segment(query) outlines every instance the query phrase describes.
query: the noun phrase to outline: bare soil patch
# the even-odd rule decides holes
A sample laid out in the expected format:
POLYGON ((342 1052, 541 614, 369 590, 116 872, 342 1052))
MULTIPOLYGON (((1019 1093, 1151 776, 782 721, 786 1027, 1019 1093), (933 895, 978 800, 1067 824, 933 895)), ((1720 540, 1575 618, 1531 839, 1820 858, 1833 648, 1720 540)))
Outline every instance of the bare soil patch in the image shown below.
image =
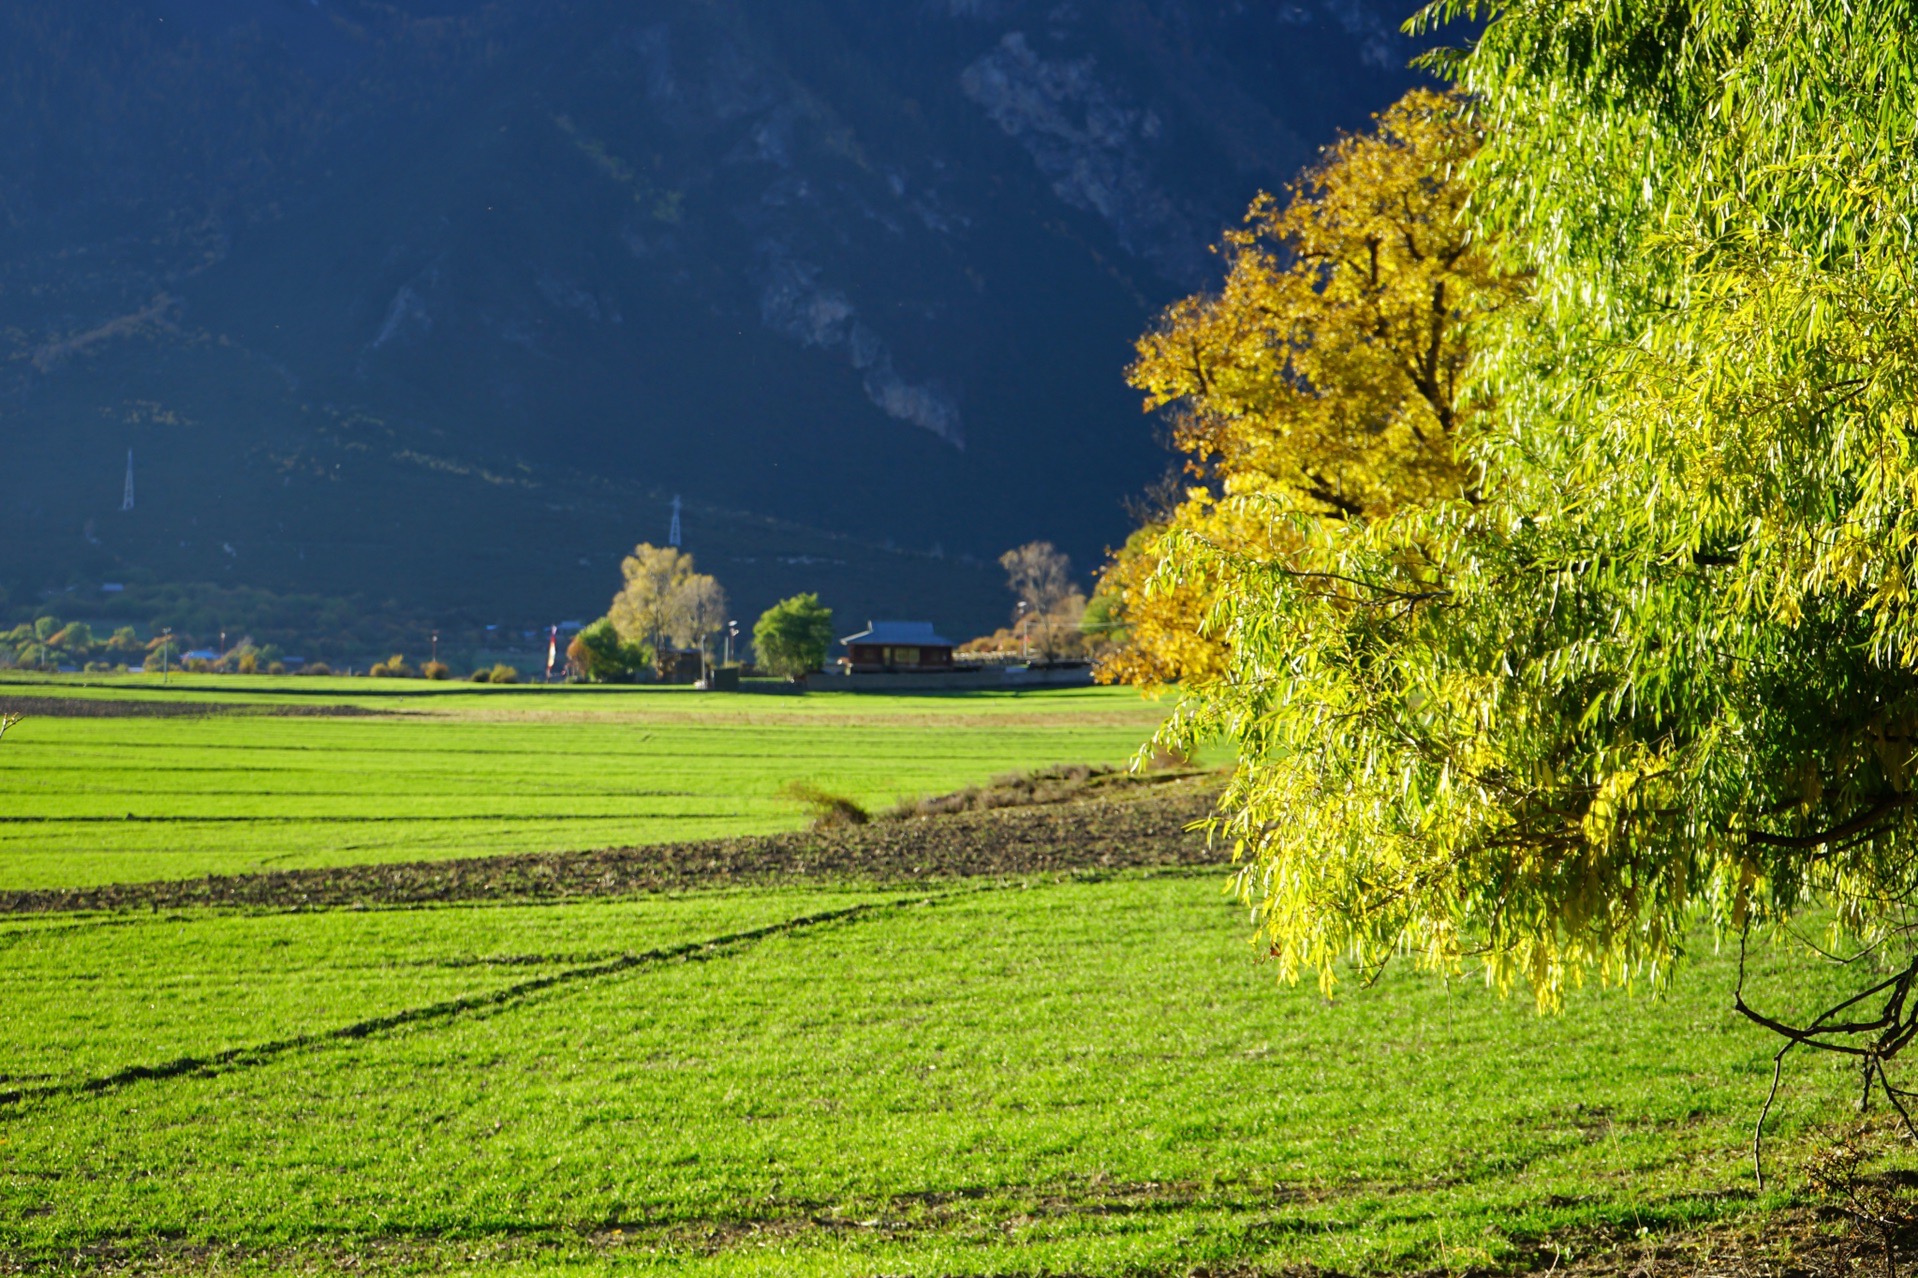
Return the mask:
POLYGON ((0 893, 0 913, 177 908, 187 907, 322 908, 477 900, 541 900, 620 895, 777 880, 855 881, 876 883, 1222 864, 1225 855, 1185 827, 1213 811, 1216 781, 1204 777, 1118 791, 1097 798, 881 821, 841 829, 601 850, 327 868, 83 888, 0 893))
MULTIPOLYGON (((1408 1278, 1685 1278, 1890 1278, 1911 1263, 1909 1251, 1896 1252, 1897 1271, 1889 1271, 1876 1242, 1812 1209, 1797 1208, 1725 1225, 1617 1241, 1589 1236, 1543 1244, 1516 1263, 1489 1268, 1471 1263, 1410 1273, 1408 1278)), ((632 1222, 612 1222, 590 1231, 551 1226, 502 1231, 459 1240, 458 1253, 466 1262, 557 1261, 662 1245, 710 1256, 769 1240, 796 1240, 821 1233, 871 1232, 880 1237, 905 1238, 942 1225, 962 1224, 964 1213, 949 1202, 893 1202, 902 1218, 854 1219, 822 1214, 749 1219, 690 1220, 665 1229, 632 1222)), ((263 1262, 276 1270, 380 1271, 440 1268, 447 1260, 446 1240, 427 1235, 396 1235, 341 1239, 273 1249, 167 1240, 143 1240, 137 1247, 114 1237, 63 1254, 57 1266, 61 1272, 166 1274, 258 1271, 263 1262)), ((1154 1186, 1124 1186, 1106 1194, 1048 1198, 1037 1215, 1136 1210, 1186 1197, 1154 1186)), ((1345 1278, 1340 1272, 1310 1266, 1225 1265, 1122 1271, 1131 1278, 1345 1278)), ((1080 1271, 1006 1269, 1002 1278, 1110 1278, 1080 1271)), ((1 1256, 0 1274, 44 1272, 1 1256)))
POLYGON ((1538 1248, 1530 1268, 1534 1274, 1555 1272, 1568 1278, 1897 1278, 1914 1261, 1912 1231, 1901 1231, 1893 1240, 1889 1256, 1877 1231, 1862 1227, 1832 1207, 1797 1207, 1735 1223, 1671 1233, 1647 1239, 1577 1239, 1538 1248))

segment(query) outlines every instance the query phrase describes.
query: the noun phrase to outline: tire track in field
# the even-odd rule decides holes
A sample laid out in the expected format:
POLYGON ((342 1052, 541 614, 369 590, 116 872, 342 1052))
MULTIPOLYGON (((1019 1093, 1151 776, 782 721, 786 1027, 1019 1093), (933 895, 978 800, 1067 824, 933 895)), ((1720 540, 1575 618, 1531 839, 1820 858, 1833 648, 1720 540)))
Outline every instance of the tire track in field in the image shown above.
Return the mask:
POLYGON ((11 1110, 16 1115, 35 1101, 108 1093, 140 1082, 207 1076, 264 1065, 288 1055, 333 1044, 364 1039, 407 1026, 448 1022, 464 1016, 503 1010, 542 992, 676 961, 699 962, 732 956, 768 938, 933 904, 956 893, 945 893, 899 901, 866 902, 702 940, 617 957, 521 981, 488 993, 466 995, 358 1021, 329 1030, 303 1034, 201 1056, 184 1056, 160 1064, 130 1066, 109 1074, 66 1083, 0 1091, 0 1114, 11 1110))
POLYGON ((109 927, 138 925, 147 921, 142 917, 103 917, 77 920, 72 922, 37 926, 20 926, 0 929, 0 951, 21 943, 42 937, 109 927))

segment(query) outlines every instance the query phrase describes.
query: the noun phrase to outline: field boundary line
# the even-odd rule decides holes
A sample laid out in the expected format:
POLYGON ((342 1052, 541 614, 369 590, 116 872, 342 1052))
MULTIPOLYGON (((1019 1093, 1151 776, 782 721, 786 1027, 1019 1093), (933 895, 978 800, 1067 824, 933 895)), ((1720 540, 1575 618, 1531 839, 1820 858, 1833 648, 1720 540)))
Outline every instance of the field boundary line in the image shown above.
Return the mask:
POLYGON ((25 924, 0 928, 0 951, 31 939, 107 927, 140 925, 148 922, 147 918, 130 914, 113 915, 104 913, 36 926, 25 924))
MULTIPOLYGON (((229 815, 116 815, 106 814, 76 815, 0 815, 0 825, 73 824, 210 824, 265 823, 330 825, 335 824, 470 822, 492 823, 537 821, 560 823, 571 821, 625 821, 638 817, 648 820, 717 820, 737 815, 732 811, 682 813, 647 813, 617 812, 571 816, 554 814, 466 813, 411 815, 371 815, 289 816, 277 814, 229 815)), ((667 792, 641 793, 634 797, 650 798, 673 797, 708 797, 667 792)))
POLYGON ((66 1083, 0 1091, 0 1110, 14 1109, 36 1100, 104 1094, 141 1082, 207 1076, 268 1064, 281 1057, 307 1049, 370 1038, 403 1027, 449 1021, 470 1013, 497 1011, 551 989, 678 961, 699 962, 729 956, 767 938, 932 904, 954 894, 946 893, 895 901, 867 902, 674 946, 653 949, 524 980, 490 992, 459 997, 364 1019, 331 1029, 226 1050, 204 1056, 184 1056, 160 1064, 130 1066, 105 1075, 66 1083))

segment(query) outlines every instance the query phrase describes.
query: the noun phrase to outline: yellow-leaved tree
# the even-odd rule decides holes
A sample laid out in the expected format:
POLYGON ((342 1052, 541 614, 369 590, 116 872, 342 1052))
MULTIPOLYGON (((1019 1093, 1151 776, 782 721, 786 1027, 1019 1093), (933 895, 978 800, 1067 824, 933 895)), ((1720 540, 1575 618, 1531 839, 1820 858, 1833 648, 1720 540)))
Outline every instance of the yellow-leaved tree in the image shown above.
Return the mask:
POLYGON ((1344 520, 1373 517, 1410 504, 1471 494, 1476 480, 1454 446, 1469 408, 1461 397, 1473 323, 1517 296, 1520 282, 1503 274, 1460 216, 1467 192, 1460 174, 1480 140, 1457 95, 1418 88, 1378 116, 1372 132, 1344 137, 1293 187, 1287 204, 1263 193, 1222 246, 1229 269, 1221 292, 1181 299, 1141 341, 1127 379, 1144 394, 1147 411, 1169 409, 1175 442, 1196 482, 1112 556, 1098 591, 1124 641, 1099 669, 1103 680, 1145 685, 1204 682, 1225 670, 1225 653, 1207 621, 1224 583, 1216 575, 1187 571, 1175 582, 1157 573, 1169 533, 1201 537, 1225 552, 1266 562, 1287 557, 1297 532, 1288 515, 1344 520))
POLYGON ((624 584, 613 599, 607 616, 619 640, 631 645, 643 645, 657 652, 671 645, 700 648, 724 623, 727 604, 725 593, 714 578, 696 571, 692 556, 674 547, 658 547, 642 542, 621 563, 624 584))

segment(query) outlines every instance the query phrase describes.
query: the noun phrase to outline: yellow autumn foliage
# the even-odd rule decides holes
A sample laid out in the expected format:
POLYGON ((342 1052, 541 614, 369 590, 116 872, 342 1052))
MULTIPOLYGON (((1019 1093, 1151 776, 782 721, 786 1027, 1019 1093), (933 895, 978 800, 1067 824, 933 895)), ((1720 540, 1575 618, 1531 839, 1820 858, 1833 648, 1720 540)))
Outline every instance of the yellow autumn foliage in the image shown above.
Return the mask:
POLYGON ((1288 203, 1262 193, 1221 247, 1229 266, 1222 291, 1177 301, 1139 342, 1127 380, 1145 395, 1145 409, 1171 411, 1174 440, 1196 482, 1163 519, 1139 530, 1108 564, 1098 592, 1115 602, 1127 642, 1100 667, 1103 680, 1145 685, 1208 680, 1224 670, 1222 639, 1207 622, 1222 583, 1189 575, 1175 586, 1154 580, 1167 533, 1201 537, 1227 553, 1269 562, 1286 558, 1298 533, 1288 516, 1346 519, 1373 517, 1410 504, 1473 493, 1475 478, 1455 447, 1470 408, 1461 396, 1472 324, 1517 295, 1518 281, 1500 273, 1487 246, 1471 237, 1461 213, 1468 192, 1459 175, 1480 141, 1458 96, 1420 88, 1378 115, 1372 132, 1344 137, 1291 188, 1288 203))

